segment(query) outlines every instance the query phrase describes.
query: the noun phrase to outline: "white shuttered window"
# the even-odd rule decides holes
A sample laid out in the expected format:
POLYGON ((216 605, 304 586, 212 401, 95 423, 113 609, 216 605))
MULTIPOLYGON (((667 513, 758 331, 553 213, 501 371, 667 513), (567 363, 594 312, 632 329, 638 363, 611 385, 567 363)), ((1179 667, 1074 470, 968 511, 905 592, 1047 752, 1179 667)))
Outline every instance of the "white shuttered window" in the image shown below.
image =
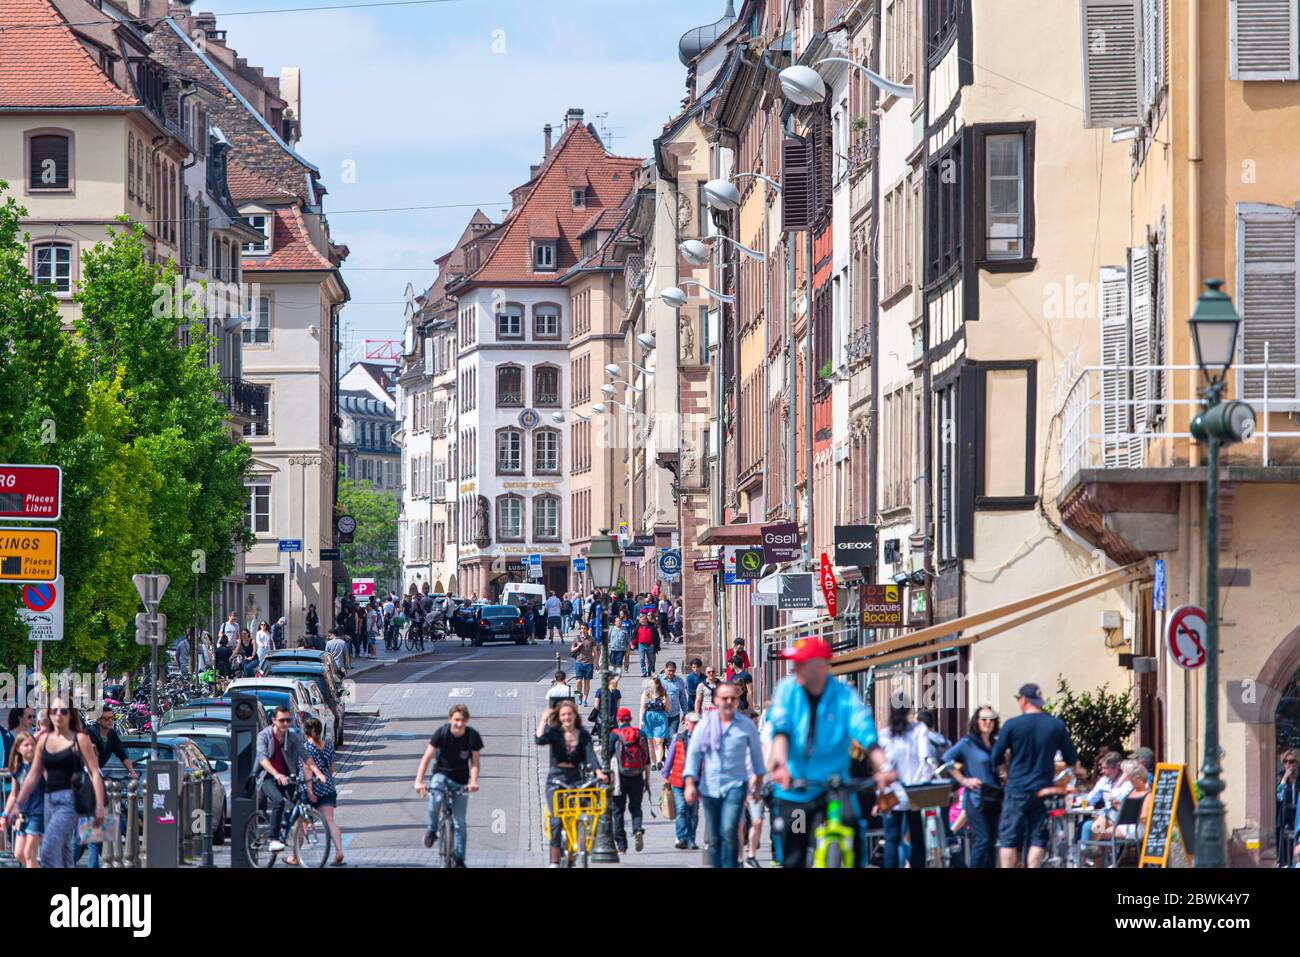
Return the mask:
POLYGON ((1296 0, 1229 0, 1230 75, 1232 79, 1250 81, 1300 79, 1300 58, 1298 54, 1297 26, 1298 16, 1296 0))
MULTIPOLYGON (((1297 289, 1297 212, 1294 208, 1261 204, 1237 204, 1237 292, 1238 308, 1243 318, 1239 349, 1239 362, 1246 364, 1264 364, 1266 349, 1269 363, 1295 364, 1297 360, 1297 303, 1300 299, 1297 289)), ((1271 370, 1267 375, 1267 395, 1272 409, 1285 408, 1300 410, 1296 370, 1271 370)), ((1265 397, 1265 372, 1238 370, 1238 388, 1245 401, 1259 401, 1265 397)))
POLYGON ((1082 57, 1085 128, 1109 128, 1139 125, 1142 120, 1143 81, 1142 32, 1142 0, 1082 0, 1082 57))
POLYGON ((1126 368, 1130 363, 1128 316, 1128 281, 1125 268, 1101 267, 1099 278, 1101 325, 1102 399, 1103 463, 1106 468, 1128 467, 1130 463, 1130 449, 1128 439, 1123 437, 1129 433, 1130 374, 1126 368))

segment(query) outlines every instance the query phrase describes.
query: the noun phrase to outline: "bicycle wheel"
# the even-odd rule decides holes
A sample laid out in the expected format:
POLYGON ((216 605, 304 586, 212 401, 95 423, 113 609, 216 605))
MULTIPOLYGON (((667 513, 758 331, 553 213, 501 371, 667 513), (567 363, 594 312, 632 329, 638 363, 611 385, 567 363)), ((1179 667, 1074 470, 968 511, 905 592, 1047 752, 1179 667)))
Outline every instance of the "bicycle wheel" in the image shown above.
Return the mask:
POLYGON ((291 833, 291 849, 301 868, 324 868, 328 862, 331 846, 331 840, 324 818, 316 809, 307 807, 301 810, 293 822, 291 833))
POLYGON ((841 869, 843 866, 843 850, 839 840, 835 840, 827 845, 824 856, 825 862, 824 867, 828 869, 841 869))
POLYGON ((269 850, 270 839, 271 817, 269 812, 259 809, 248 819, 243 837, 244 845, 247 849, 248 856, 252 866, 257 868, 273 866, 276 855, 269 850))
POLYGON ((579 820, 577 827, 577 853, 578 867, 586 869, 589 865, 589 857, 586 840, 587 824, 585 820, 579 820))
POLYGON ((441 843, 441 861, 443 869, 452 869, 455 865, 454 840, 454 827, 450 808, 444 808, 440 823, 438 839, 441 843))

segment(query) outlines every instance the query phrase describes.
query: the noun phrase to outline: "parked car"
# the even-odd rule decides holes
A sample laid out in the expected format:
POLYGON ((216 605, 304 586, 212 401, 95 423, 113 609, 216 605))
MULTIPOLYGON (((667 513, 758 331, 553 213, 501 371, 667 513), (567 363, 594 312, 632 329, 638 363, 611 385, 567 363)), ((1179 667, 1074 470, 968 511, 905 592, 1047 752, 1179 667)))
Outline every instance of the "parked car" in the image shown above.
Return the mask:
POLYGON ((263 713, 269 723, 273 720, 274 712, 280 707, 286 707, 290 709, 292 719, 291 724, 295 729, 301 730, 300 723, 293 695, 286 691, 281 691, 269 688, 251 689, 245 688, 240 690, 244 693, 252 694, 261 704, 263 713))
POLYGON ((328 652, 311 649, 298 648, 275 651, 268 655, 263 664, 264 668, 273 662, 292 661, 321 664, 334 670, 336 679, 342 680, 338 674, 335 660, 328 652))
POLYGON ((291 709, 296 719, 304 712, 322 721, 323 733, 327 736, 333 735, 337 746, 339 741, 334 712, 323 700, 316 685, 293 674, 277 674, 272 676, 236 679, 230 683, 227 690, 260 694, 264 690, 290 693, 292 697, 291 709))
POLYGON ((330 664, 291 661, 265 662, 265 669, 268 676, 289 676, 302 680, 333 714, 334 719, 333 732, 327 726, 326 733, 333 733, 336 748, 342 746, 346 711, 345 692, 331 658, 330 664))
POLYGON ((478 607, 471 638, 472 642, 476 647, 488 641, 512 640, 518 644, 525 644, 529 636, 524 612, 521 608, 510 605, 487 605, 478 607))
MULTIPOLYGON (((213 708, 206 714, 176 720, 162 725, 159 730, 160 735, 185 737, 198 746, 208 760, 214 774, 221 783, 226 795, 232 794, 231 767, 231 728, 232 716, 228 707, 223 718, 217 709, 213 708)), ((258 709, 258 732, 269 725, 269 720, 263 709, 258 709)), ((230 810, 228 800, 224 807, 224 822, 228 832, 230 827, 230 810)), ((214 791, 214 814, 216 809, 214 791)))
MULTIPOLYGON (((213 775, 213 802, 212 839, 214 844, 224 844, 229 818, 228 793, 227 784, 229 780, 228 768, 223 780, 198 744, 189 737, 173 734, 164 735, 161 731, 157 738, 157 751, 159 760, 177 760, 185 777, 200 772, 213 775)), ((121 738, 127 756, 143 782, 151 755, 151 743, 149 735, 128 735, 121 738)), ((107 778, 124 782, 128 777, 125 767, 117 757, 113 755, 100 771, 107 778)), ((182 804, 180 820, 190 820, 190 809, 182 804)))

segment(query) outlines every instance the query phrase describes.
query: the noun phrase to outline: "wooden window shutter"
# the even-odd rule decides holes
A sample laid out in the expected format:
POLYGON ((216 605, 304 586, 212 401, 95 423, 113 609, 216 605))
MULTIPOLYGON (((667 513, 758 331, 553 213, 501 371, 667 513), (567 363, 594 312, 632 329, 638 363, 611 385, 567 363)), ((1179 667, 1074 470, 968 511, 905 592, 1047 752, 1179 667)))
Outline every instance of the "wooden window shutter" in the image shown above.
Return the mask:
POLYGON ((1147 431, 1152 419, 1149 402, 1153 391, 1152 373, 1153 311, 1151 273, 1151 261, 1147 245, 1129 249, 1129 299, 1131 364, 1135 366, 1131 379, 1131 397, 1136 403, 1133 407, 1133 432, 1138 434, 1129 440, 1130 466, 1140 467, 1144 460, 1144 440, 1141 436, 1147 431))
POLYGON ((810 144, 806 141, 793 138, 784 138, 782 145, 782 230, 787 231, 801 231, 811 228, 813 216, 813 176, 810 144))
POLYGON ((1142 12, 1139 5, 1143 0, 1084 0, 1081 7, 1082 21, 1081 54, 1083 74, 1085 128, 1112 128, 1141 124, 1143 75, 1141 35, 1142 12))
MULTIPOLYGON (((1260 204, 1237 204, 1237 299, 1243 322, 1240 336, 1239 361, 1243 364, 1264 364, 1266 344, 1268 363, 1294 364, 1297 360, 1297 214, 1293 208, 1260 204)), ((1267 391, 1270 402, 1291 400, 1284 408, 1299 409, 1296 370, 1268 371, 1267 391)), ((1238 381, 1242 398, 1248 401, 1263 400, 1265 389, 1265 372, 1239 370, 1238 381)))
POLYGON ((1124 404, 1130 399, 1130 374, 1123 367, 1130 365, 1128 314, 1128 281, 1125 268, 1101 267, 1099 278, 1101 320, 1102 408, 1102 450, 1104 468, 1127 467, 1130 461, 1128 441, 1119 437, 1129 433, 1129 406, 1124 404))
POLYGON ((830 212, 833 201, 833 184, 834 152, 833 129, 830 111, 830 102, 829 97, 814 115, 811 134, 813 145, 813 164, 814 168, 813 197, 814 220, 830 212))
POLYGON ((1229 0, 1230 77, 1235 80, 1254 81, 1300 79, 1300 61, 1297 44, 1297 5, 1295 0, 1229 0))

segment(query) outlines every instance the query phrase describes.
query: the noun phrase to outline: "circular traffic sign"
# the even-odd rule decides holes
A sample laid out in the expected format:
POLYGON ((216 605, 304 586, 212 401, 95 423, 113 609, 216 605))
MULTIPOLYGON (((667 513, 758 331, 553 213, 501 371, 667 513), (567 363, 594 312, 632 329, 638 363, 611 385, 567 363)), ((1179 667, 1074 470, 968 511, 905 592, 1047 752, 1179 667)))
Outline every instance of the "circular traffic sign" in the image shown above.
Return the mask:
POLYGON ((1207 656, 1206 640, 1208 628, 1206 612, 1200 606, 1188 604, 1177 607, 1171 612, 1166 628, 1166 642, 1170 655, 1179 666, 1189 670, 1204 666, 1207 656))
POLYGON ((22 593, 23 602, 29 610, 36 612, 48 611, 56 603, 56 590, 53 583, 40 583, 25 586, 22 593))

